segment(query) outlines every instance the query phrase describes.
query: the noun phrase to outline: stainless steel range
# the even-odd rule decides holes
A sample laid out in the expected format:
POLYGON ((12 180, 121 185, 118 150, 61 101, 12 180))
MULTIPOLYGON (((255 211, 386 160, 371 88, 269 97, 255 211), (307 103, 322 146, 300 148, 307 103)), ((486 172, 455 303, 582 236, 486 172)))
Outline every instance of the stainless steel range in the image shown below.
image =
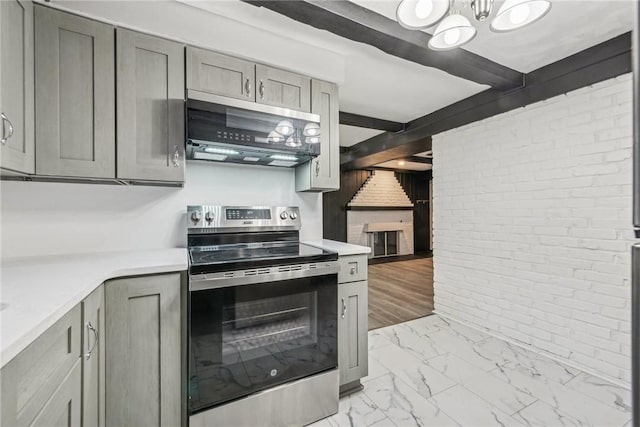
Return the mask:
POLYGON ((337 254, 299 243, 300 215, 297 207, 272 207, 188 206, 188 247, 190 256, 189 285, 189 410, 191 426, 224 425, 255 426, 304 425, 338 412, 337 335, 337 254))

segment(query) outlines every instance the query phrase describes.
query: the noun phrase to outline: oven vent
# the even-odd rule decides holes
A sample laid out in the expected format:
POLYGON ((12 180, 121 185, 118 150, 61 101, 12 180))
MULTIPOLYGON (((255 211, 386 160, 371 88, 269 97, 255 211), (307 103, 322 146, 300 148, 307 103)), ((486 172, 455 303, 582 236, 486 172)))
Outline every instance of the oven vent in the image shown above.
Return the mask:
POLYGON ((267 268, 263 268, 261 269, 253 269, 244 271, 244 275, 245 277, 249 276, 253 276, 269 274, 271 269, 267 268))
POLYGON ((317 264, 309 264, 308 267, 308 269, 315 269, 317 268, 317 264))
POLYGON ((278 268, 278 272, 283 272, 298 271, 302 270, 302 265, 292 265, 288 266, 282 266, 278 268))
POLYGON ((224 275, 225 278, 231 278, 235 276, 235 273, 233 272, 225 272, 224 275))

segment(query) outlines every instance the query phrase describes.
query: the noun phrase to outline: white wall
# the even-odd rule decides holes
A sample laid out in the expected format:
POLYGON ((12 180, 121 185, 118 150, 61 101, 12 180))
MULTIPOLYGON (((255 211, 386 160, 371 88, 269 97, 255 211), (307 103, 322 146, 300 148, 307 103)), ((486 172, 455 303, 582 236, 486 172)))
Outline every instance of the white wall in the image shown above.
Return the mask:
POLYGON ((630 383, 630 246, 633 241, 631 221, 631 200, 632 88, 630 75, 626 75, 437 135, 433 140, 434 251, 435 308, 437 312, 474 324, 607 377, 630 383))
POLYGON ((302 222, 301 237, 305 239, 322 239, 322 195, 317 193, 296 193, 294 187, 294 170, 290 169, 208 163, 187 162, 187 181, 184 189, 152 187, 85 184, 18 182, 0 181, 0 216, 2 257, 55 254, 180 247, 186 246, 186 205, 191 204, 262 205, 287 205, 300 207, 302 222))

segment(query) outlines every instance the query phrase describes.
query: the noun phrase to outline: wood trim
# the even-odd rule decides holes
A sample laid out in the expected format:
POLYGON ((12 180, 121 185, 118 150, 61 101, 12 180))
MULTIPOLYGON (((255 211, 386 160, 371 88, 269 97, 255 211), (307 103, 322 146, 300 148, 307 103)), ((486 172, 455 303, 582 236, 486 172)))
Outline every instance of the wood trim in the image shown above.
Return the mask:
MULTIPOLYGON (((431 136, 452 129, 590 85, 631 72, 631 33, 629 32, 529 73, 525 76, 526 86, 507 92, 490 89, 460 101, 408 123, 404 132, 394 134, 386 132, 352 146, 349 151, 341 155, 341 167, 346 170, 371 167, 384 161, 393 160, 392 153, 404 146, 428 138, 429 144, 425 151, 431 148, 431 136)), ((404 155, 414 154, 421 151, 415 151, 404 155)))
POLYGON ((339 116, 340 125, 341 124, 365 128, 382 130, 390 132, 398 132, 404 130, 406 124, 402 123, 381 119, 340 111, 339 116))
POLYGON ((395 21, 349 1, 341 0, 298 0, 284 1, 262 0, 242 0, 248 3, 274 11, 297 21, 351 40, 373 46, 388 54, 429 67, 440 69, 454 76, 504 90, 520 87, 523 83, 523 74, 478 55, 462 49, 447 51, 433 51, 427 47, 431 36, 425 32, 405 29, 395 21))

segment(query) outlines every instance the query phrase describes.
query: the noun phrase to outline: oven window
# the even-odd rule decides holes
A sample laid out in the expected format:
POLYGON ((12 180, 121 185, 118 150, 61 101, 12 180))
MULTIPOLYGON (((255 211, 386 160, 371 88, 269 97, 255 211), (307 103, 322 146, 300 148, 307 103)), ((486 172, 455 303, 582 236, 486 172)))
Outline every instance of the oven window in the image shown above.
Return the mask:
POLYGON ((337 275, 332 275, 211 290, 192 292, 190 304, 190 408, 193 412, 241 397, 280 384, 337 367, 337 275))

